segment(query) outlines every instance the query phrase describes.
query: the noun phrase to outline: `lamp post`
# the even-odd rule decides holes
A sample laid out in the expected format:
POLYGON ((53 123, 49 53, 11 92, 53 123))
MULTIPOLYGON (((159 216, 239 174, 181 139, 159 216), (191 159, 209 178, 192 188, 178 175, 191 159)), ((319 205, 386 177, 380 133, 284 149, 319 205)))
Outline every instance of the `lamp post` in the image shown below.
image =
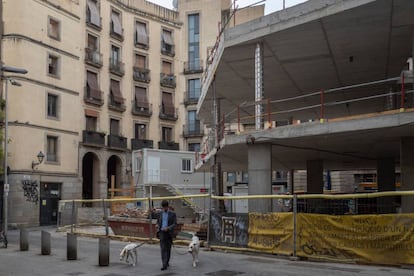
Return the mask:
MULTIPOLYGON (((2 77, 5 81, 5 114, 4 121, 5 119, 4 142, 4 182, 3 205, 3 209, 4 213, 3 218, 3 223, 4 227, 3 229, 5 238, 7 237, 8 227, 8 194, 9 190, 8 177, 8 82, 10 81, 11 84, 17 86, 21 86, 21 84, 7 76, 2 77)), ((15 67, 5 66, 1 66, 1 71, 6 72, 20 74, 26 74, 28 71, 25 69, 15 67)))

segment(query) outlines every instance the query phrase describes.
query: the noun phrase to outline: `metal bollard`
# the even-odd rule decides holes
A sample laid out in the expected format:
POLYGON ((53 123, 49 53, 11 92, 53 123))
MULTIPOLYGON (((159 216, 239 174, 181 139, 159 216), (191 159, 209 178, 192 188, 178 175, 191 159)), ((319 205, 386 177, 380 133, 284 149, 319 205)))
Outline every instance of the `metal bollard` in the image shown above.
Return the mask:
POLYGON ((68 233, 67 234, 67 260, 77 260, 77 238, 76 234, 68 233))
POLYGON ((44 255, 50 255, 51 253, 51 235, 49 232, 41 230, 41 254, 44 255))
POLYGON ((99 238, 99 266, 108 266, 109 264, 110 246, 110 240, 107 238, 99 238))
POLYGON ((99 238, 99 266, 108 266, 109 264, 109 239, 107 238, 99 238))
POLYGON ((29 249, 29 238, 28 240, 29 233, 26 228, 21 228, 20 231, 20 251, 28 251, 29 249))

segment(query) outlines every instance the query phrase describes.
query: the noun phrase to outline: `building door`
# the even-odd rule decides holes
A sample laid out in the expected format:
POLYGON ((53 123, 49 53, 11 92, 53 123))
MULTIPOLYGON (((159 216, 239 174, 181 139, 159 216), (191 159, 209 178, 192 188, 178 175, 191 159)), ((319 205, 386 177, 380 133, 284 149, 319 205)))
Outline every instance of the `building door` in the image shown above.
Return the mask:
POLYGON ((59 201, 61 197, 60 188, 60 183, 41 183, 40 188, 40 225, 57 225, 58 205, 59 201))

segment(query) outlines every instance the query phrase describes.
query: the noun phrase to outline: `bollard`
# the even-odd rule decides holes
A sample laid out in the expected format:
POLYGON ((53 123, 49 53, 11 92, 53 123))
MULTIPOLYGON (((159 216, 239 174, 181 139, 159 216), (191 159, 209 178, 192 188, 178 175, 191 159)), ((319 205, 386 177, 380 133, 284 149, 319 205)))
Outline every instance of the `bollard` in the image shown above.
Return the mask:
POLYGON ((77 260, 77 238, 76 234, 68 233, 67 234, 67 260, 77 260))
POLYGON ((44 255, 50 255, 51 253, 51 235, 49 232, 42 230, 41 233, 41 254, 44 255))
POLYGON ((29 238, 28 240, 29 233, 26 228, 21 228, 20 231, 20 251, 28 251, 29 249, 29 238))
POLYGON ((105 238, 99 238, 99 266, 108 266, 109 264, 110 245, 110 241, 109 238, 103 237, 105 238))

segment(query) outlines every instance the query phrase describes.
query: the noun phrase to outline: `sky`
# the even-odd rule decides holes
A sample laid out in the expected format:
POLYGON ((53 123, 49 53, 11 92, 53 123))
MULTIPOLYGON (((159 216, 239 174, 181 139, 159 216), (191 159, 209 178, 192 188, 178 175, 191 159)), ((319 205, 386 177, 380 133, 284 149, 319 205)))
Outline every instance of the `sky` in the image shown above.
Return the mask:
MULTIPOLYGON (((283 0, 267 0, 263 3, 265 3, 265 14, 268 14, 282 9, 283 7, 283 0)), ((146 1, 152 2, 171 9, 173 8, 172 5, 173 0, 148 0, 146 1)), ((244 7, 258 2, 261 0, 237 0, 236 4, 237 4, 239 8, 244 7)), ((288 7, 295 5, 299 3, 305 2, 307 0, 285 0, 285 6, 288 7)))

